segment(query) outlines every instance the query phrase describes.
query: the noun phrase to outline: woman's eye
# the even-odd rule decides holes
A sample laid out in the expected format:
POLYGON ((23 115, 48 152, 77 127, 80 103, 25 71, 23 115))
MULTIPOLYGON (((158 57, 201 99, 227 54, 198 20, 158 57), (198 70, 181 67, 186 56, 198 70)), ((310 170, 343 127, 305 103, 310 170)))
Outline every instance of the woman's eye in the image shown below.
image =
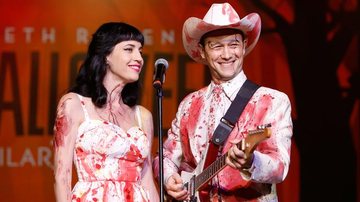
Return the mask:
POLYGON ((126 48, 123 50, 130 52, 132 52, 132 48, 126 48))

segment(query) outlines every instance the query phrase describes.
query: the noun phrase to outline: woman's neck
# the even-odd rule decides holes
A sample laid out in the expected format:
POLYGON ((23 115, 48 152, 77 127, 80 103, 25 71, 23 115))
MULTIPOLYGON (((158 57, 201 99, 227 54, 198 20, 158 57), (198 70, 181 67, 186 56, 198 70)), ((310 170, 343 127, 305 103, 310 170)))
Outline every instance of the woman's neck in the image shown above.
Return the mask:
POLYGON ((122 84, 112 85, 105 85, 105 82, 104 85, 108 92, 107 101, 105 107, 101 109, 96 110, 101 119, 108 121, 120 126, 122 121, 123 121, 128 118, 129 109, 127 105, 124 104, 121 98, 121 90, 122 92, 124 86, 122 84))
POLYGON ((125 85, 126 84, 122 82, 114 78, 113 78, 111 74, 107 74, 104 79, 103 84, 106 89, 108 93, 107 103, 115 104, 115 103, 119 104, 120 99, 120 95, 125 85))
POLYGON ((108 88, 105 86, 108 92, 107 103, 108 104, 113 105, 120 104, 121 100, 120 97, 122 96, 120 96, 124 86, 121 85, 121 84, 117 84, 119 85, 113 86, 110 88, 108 88))

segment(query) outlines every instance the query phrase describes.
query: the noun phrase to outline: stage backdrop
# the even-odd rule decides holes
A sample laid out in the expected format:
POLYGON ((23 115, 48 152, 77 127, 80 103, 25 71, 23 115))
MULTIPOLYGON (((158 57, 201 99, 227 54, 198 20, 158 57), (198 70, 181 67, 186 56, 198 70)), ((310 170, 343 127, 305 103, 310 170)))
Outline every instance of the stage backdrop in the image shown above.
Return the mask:
MULTIPOLYGON (((183 49, 181 38, 182 23, 190 16, 202 17, 211 5, 212 1, 174 0, 107 0, 64 0, 60 1, 50 0, 36 0, 30 1, 14 0, 10 1, 0 0, 0 192, 0 201, 54 201, 53 186, 53 153, 52 149, 53 127, 56 105, 61 96, 73 82, 79 66, 83 59, 92 33, 103 23, 111 21, 121 21, 129 23, 139 28, 145 36, 144 58, 145 62, 141 78, 142 86, 141 104, 153 112, 155 123, 157 118, 156 97, 152 84, 154 61, 161 57, 170 61, 164 86, 163 111, 163 123, 164 131, 169 127, 177 109, 178 104, 185 94, 206 85, 209 80, 206 68, 191 61, 183 49)), ((280 38, 274 34, 263 34, 258 44, 250 55, 246 57, 244 68, 249 78, 264 85, 276 88, 287 93, 292 101, 294 97, 285 54, 280 38)), ((291 168, 287 180, 278 186, 281 201, 298 201, 299 185, 298 168, 299 164, 296 147, 293 143, 291 168)), ((250 11, 237 1, 229 1, 238 11, 242 17, 250 11)), ((158 142, 154 139, 153 154, 158 150, 158 142)), ((293 117, 296 121, 296 105, 293 101, 293 117)))

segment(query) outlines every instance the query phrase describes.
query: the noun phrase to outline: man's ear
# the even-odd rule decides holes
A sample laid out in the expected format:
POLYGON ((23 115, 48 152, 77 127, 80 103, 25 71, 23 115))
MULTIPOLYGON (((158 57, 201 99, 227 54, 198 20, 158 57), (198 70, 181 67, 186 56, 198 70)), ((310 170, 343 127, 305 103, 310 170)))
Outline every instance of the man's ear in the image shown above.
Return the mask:
POLYGON ((243 44, 243 54, 245 54, 248 40, 246 39, 244 39, 243 44))
POLYGON ((201 58, 204 59, 205 59, 205 51, 203 45, 202 45, 199 43, 198 45, 200 53, 201 58))

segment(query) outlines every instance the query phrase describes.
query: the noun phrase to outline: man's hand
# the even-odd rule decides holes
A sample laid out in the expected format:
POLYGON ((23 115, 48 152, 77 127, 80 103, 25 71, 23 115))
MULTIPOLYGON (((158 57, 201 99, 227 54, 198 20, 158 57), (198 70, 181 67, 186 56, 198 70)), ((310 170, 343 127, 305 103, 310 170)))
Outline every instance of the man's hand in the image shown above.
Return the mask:
POLYGON ((165 184, 165 188, 168 194, 177 200, 187 200, 189 197, 187 190, 184 189, 183 185, 183 181, 178 173, 174 173, 174 174, 170 176, 165 184))
POLYGON ((239 141, 233 143, 234 145, 228 150, 228 154, 226 158, 226 163, 231 167, 240 170, 247 169, 251 167, 253 160, 253 156, 252 152, 249 156, 246 156, 244 151, 240 150, 236 145, 239 141))

